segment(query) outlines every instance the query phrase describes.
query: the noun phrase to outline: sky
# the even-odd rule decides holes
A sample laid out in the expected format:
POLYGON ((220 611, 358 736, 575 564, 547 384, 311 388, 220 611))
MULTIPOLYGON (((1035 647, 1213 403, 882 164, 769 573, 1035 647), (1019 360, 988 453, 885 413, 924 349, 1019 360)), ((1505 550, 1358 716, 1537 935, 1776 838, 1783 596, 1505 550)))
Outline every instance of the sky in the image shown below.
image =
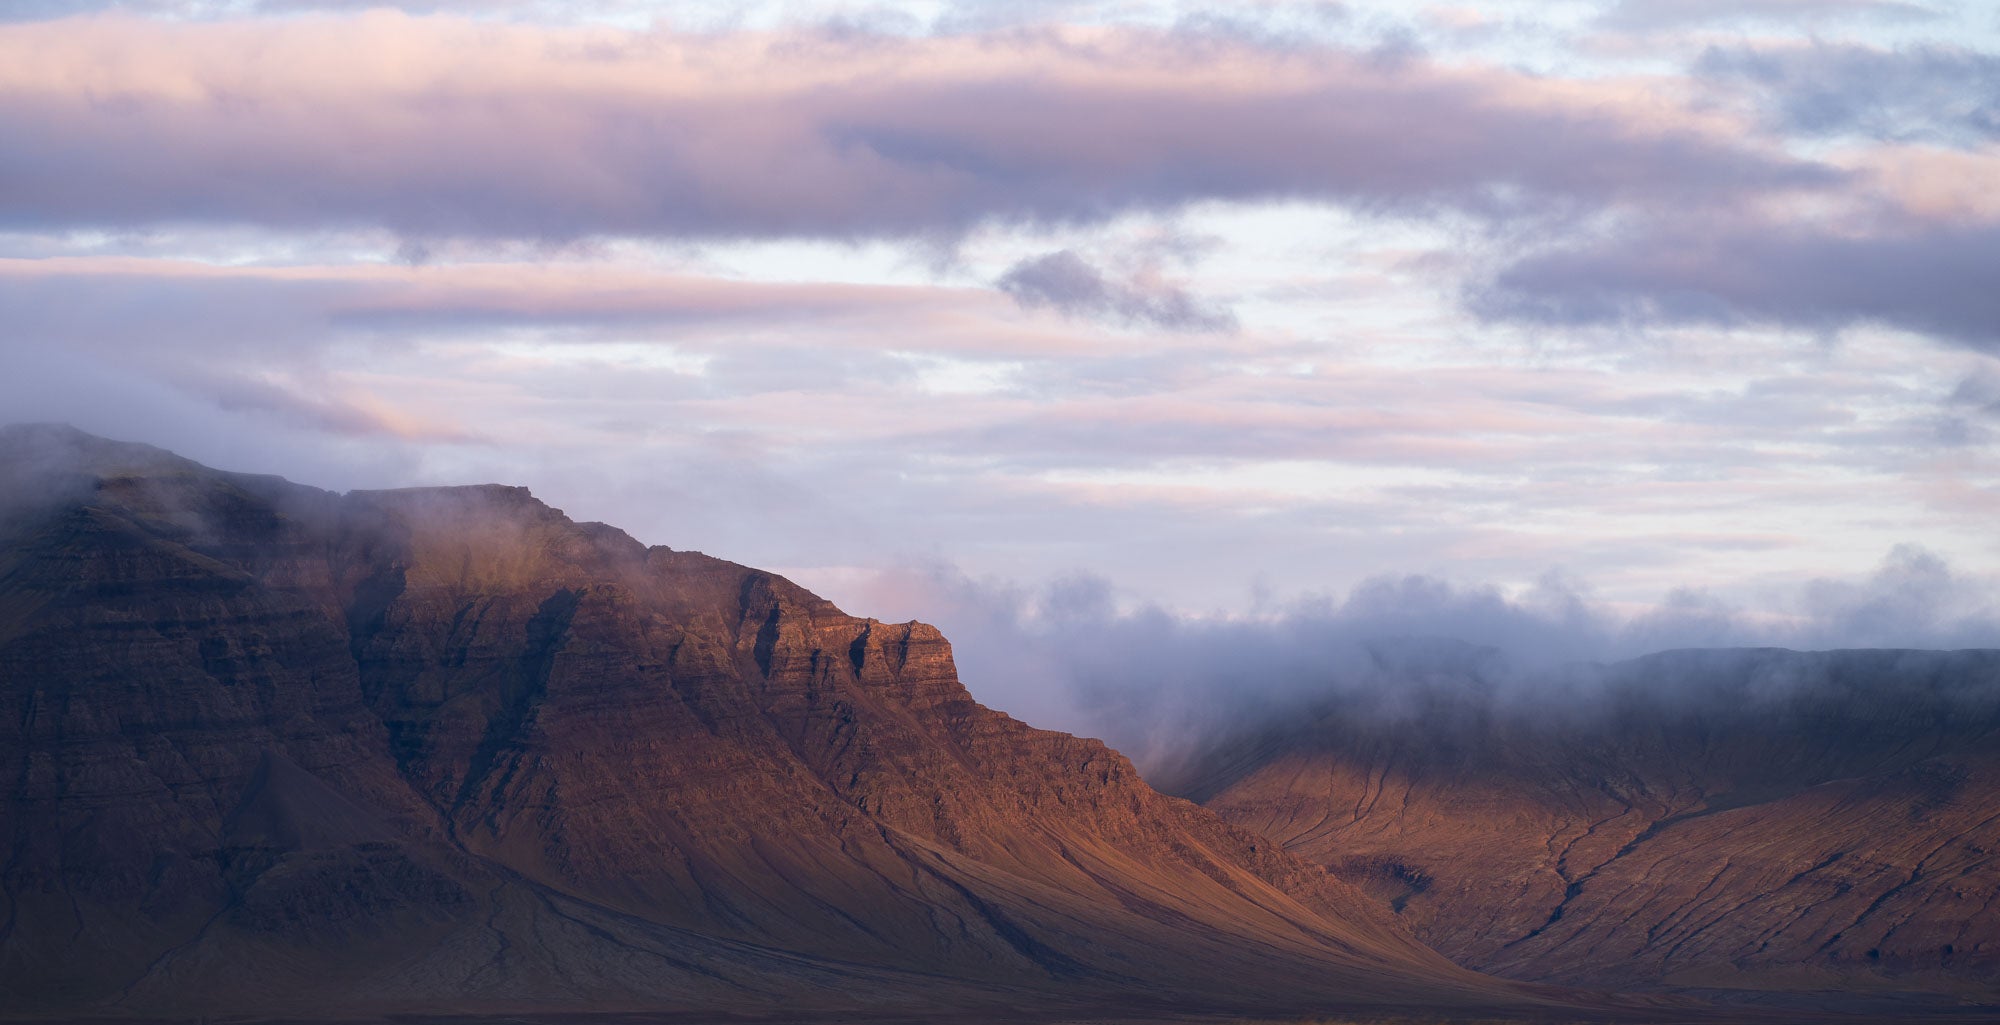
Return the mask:
POLYGON ((576 518, 785 573, 861 615, 936 620, 954 637, 976 693, 1067 723, 1060 699, 976 679, 1073 679, 1087 638, 1346 624, 1603 658, 1675 643, 2000 645, 2000 117, 2000 7, 1947 0, 1615 0, 1539 3, 1154 3, 670 4, 525 0, 11 0, 0 17, 0 421, 62 421, 206 462, 338 489, 495 481, 522 484, 576 518))

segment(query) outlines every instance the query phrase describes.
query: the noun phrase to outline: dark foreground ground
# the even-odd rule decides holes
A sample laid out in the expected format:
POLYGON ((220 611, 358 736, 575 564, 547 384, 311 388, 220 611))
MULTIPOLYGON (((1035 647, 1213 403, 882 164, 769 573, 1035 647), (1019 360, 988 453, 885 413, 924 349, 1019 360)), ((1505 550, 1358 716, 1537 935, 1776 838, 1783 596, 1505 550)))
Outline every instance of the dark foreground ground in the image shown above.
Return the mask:
POLYGON ((897 1014, 832 1013, 788 1015, 654 1012, 596 1013, 492 1013, 310 1018, 15 1018, 0 1012, 0 1020, 25 1023, 75 1022, 84 1025, 304 1025, 662 1025, 1074 1025, 1777 1025, 1817 1023, 1828 1025, 1985 1025, 2000 1021, 2000 1007, 1938 1007, 1922 1010, 1858 1000, 1838 1008, 1612 1006, 1563 1012, 1466 1016, 1462 1012, 1414 1013, 1393 1015, 1321 1013, 1243 1015, 1181 1012, 1170 1008, 1075 1008, 1028 1011, 990 1010, 897 1014))

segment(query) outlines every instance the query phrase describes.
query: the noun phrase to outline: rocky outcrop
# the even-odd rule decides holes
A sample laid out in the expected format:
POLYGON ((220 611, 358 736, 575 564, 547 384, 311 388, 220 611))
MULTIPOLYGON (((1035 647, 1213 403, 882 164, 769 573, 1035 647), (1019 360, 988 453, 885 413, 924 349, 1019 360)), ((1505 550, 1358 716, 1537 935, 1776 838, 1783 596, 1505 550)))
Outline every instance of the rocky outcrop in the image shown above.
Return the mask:
POLYGON ((851 617, 784 579, 696 553, 646 547, 605 525, 575 523, 518 488, 472 487, 334 495, 275 479, 218 473, 154 450, 38 427, 0 435, 0 700, 0 987, 13 1013, 342 1014, 498 1009, 964 1008, 1113 999, 1204 1007, 1467 1006, 1535 999, 1450 965, 1351 886, 1193 805, 1152 791, 1124 758, 1098 742, 1034 729, 976 703, 956 679, 949 646, 934 628, 851 617))
POLYGON ((1942 1001, 2000 999, 2000 692, 2000 651, 1675 651, 1531 686, 1466 679, 1410 683, 1395 716, 1358 713, 1353 703, 1331 703, 1284 727, 1250 731, 1209 751, 1171 787, 1366 889, 1429 942, 1466 965, 1519 978, 1619 989, 1937 994, 1942 1001))

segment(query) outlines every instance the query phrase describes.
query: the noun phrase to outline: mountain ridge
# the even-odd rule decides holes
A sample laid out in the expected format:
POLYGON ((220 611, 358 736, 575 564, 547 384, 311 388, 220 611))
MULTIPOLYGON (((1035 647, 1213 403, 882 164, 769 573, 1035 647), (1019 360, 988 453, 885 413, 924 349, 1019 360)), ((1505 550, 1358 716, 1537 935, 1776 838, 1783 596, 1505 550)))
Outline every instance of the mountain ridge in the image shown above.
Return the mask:
POLYGON ((611 526, 575 523, 520 488, 494 485, 333 493, 269 477, 215 472, 161 450, 36 426, 0 432, 0 478, 12 482, 0 532, 0 766, 15 782, 1 821, 0 987, 16 995, 15 1013, 367 1014, 535 1008, 581 1010, 909 1009, 1114 1001, 1228 1008, 1560 1006, 1560 996, 1487 979, 1449 964, 1339 879, 1186 802, 1156 794, 1123 757, 1097 741, 1037 730, 976 703, 957 680, 949 645, 933 627, 852 617, 785 579, 697 553, 644 546, 611 526))

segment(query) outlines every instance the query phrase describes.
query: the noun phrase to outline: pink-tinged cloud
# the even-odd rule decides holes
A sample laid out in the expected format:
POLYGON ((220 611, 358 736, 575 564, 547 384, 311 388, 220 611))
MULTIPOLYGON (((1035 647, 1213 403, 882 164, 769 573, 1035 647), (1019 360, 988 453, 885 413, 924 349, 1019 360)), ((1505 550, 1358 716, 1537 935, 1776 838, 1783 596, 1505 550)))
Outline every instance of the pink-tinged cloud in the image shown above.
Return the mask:
POLYGON ((222 372, 182 374, 178 383, 183 391, 210 400, 223 412, 271 415, 286 423, 338 436, 359 437, 383 436, 412 442, 474 442, 482 436, 445 418, 406 408, 399 408, 365 392, 325 380, 312 381, 310 388, 272 374, 222 372))
MULTIPOLYGON (((988 289, 748 282, 628 267, 568 264, 225 266, 182 260, 91 257, 0 261, 0 343, 18 362, 60 356, 150 375, 220 407, 340 433, 397 433, 436 439, 486 435, 559 406, 647 421, 798 438, 901 438, 926 450, 1031 472, 1053 468, 1134 468, 1164 462, 1304 459, 1473 470, 1531 466, 1550 479, 1593 466, 1699 462, 1706 474, 1759 455, 1731 439, 1776 425, 1819 446, 1860 446, 1904 463, 1908 439, 1866 436, 1852 409, 1879 400, 1879 379, 1859 384, 1820 373, 1787 393, 1779 380, 1741 391, 1688 393, 1638 377, 1470 366, 1393 368, 1333 362, 1314 372, 1269 372, 1296 359, 1335 360, 1328 352, 1263 353, 1270 338, 1106 334, 1017 309, 1012 299, 988 289), (1000 367, 992 381, 932 389, 926 366, 1000 367), (438 411, 436 419, 394 425, 383 411, 438 411), (488 391, 447 397, 445 386, 474 381, 488 391), (548 408, 505 405, 530 394, 548 408)), ((1968 386, 1960 409, 1977 417, 1983 390, 1968 386)))
POLYGON ((802 33, 706 35, 517 27, 376 12, 356 16, 177 24, 108 16, 0 27, 0 224, 43 227, 242 223, 281 227, 377 226, 417 236, 564 238, 605 234, 718 237, 948 235, 985 222, 1077 223, 1204 200, 1314 199, 1392 208, 1462 207, 1492 213, 1632 201, 1706 202, 1742 192, 1829 184, 1841 173, 1756 143, 1734 124, 1660 98, 1656 82, 1565 83, 1500 69, 1395 61, 1334 49, 1269 49, 1238 40, 1124 30, 1068 30, 920 39, 802 33))
POLYGON ((12 314, 0 341, 134 349, 184 342, 209 353, 295 344, 308 348, 357 332, 416 338, 535 326, 564 326, 584 337, 620 330, 678 328, 681 343, 726 335, 736 344, 759 338, 796 341, 808 328, 813 344, 874 349, 899 336, 928 351, 997 355, 1076 353, 1119 346, 1118 339, 1085 334, 1045 318, 1020 314, 1010 299, 989 289, 965 287, 766 282, 606 265, 455 264, 432 267, 374 264, 278 266, 228 266, 184 260, 119 257, 36 258, 0 260, 0 305, 12 314))

